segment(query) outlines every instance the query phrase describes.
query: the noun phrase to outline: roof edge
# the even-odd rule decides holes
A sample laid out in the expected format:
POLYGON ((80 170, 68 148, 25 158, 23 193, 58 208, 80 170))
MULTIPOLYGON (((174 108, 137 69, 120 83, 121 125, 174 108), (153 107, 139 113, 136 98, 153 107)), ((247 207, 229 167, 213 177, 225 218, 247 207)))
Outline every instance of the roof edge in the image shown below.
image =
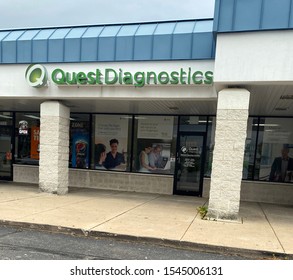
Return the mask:
POLYGON ((210 21, 215 19, 213 18, 197 18, 199 19, 189 18, 191 19, 165 20, 151 21, 131 22, 124 22, 97 24, 91 24, 71 25, 50 26, 38 27, 29 27, 9 28, 0 28, 0 32, 7 31, 27 30, 48 29, 71 28, 90 27, 108 26, 125 25, 133 25, 146 24, 167 23, 178 22, 199 21, 210 21))

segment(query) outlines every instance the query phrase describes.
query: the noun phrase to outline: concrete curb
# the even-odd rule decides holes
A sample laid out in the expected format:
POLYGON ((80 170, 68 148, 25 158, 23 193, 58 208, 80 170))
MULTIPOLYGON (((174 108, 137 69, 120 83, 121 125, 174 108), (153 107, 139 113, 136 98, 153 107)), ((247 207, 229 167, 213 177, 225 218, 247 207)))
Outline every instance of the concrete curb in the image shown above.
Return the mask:
POLYGON ((72 228, 60 226, 55 226, 43 224, 39 224, 20 222, 12 221, 0 220, 0 224, 6 226, 25 229, 30 230, 36 230, 54 233, 68 234, 73 236, 93 238, 105 238, 109 239, 110 238, 121 241, 134 242, 139 242, 153 244, 160 246, 170 247, 180 249, 190 250, 194 250, 209 253, 217 253, 234 256, 243 257, 254 260, 258 259, 283 260, 293 260, 293 254, 288 254, 284 253, 260 250, 256 250, 239 248, 220 246, 176 240, 156 238, 154 237, 146 237, 127 235, 96 231, 89 231, 78 228, 72 228))

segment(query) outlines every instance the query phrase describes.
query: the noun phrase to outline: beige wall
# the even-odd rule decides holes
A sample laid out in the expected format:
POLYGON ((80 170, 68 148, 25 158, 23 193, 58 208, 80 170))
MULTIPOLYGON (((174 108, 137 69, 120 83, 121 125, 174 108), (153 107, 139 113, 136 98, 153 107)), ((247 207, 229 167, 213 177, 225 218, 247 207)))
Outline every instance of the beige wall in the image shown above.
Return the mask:
POLYGON ((13 181, 16 182, 27 183, 38 184, 39 182, 39 168, 37 167, 39 166, 14 164, 13 167, 13 181))
MULTIPOLYGON (((241 186, 240 201, 261 202, 268 203, 289 205, 293 205, 293 184, 283 184, 270 182, 252 181, 241 181, 241 186)), ((206 178, 204 180, 203 193, 203 197, 208 198, 210 190, 210 179, 206 178)))
MULTIPOLYGON (((136 192, 154 193, 172 195, 173 193, 173 177, 171 176, 132 173, 104 171, 87 170, 69 169, 69 187, 77 187, 86 188, 103 189, 136 192)), ((13 165, 14 173, 14 182, 21 182, 38 184, 39 181, 38 166, 18 165, 13 165)))
MULTIPOLYGON (((173 192, 173 177, 171 176, 150 175, 130 173, 110 172, 69 169, 69 185, 87 188, 106 189, 111 189, 125 191, 143 192, 169 194, 170 196, 173 192)), ((241 188, 241 200, 244 201, 263 202, 289 205, 293 205, 293 184, 282 184, 265 182, 247 181, 242 181, 241 188)), ((16 163, 13 167, 14 177, 14 182, 23 182, 27 183, 38 184, 38 166, 20 165, 16 163)), ((208 198, 209 196, 210 184, 210 178, 204 178, 203 197, 208 198)))
POLYGON ((293 50, 293 30, 277 31, 249 32, 230 33, 218 34, 217 39, 216 57, 215 61, 214 82, 217 84, 223 83, 225 84, 230 83, 243 84, 256 83, 271 84, 271 82, 282 83, 288 83, 292 84, 293 68, 293 56, 291 54, 293 50))

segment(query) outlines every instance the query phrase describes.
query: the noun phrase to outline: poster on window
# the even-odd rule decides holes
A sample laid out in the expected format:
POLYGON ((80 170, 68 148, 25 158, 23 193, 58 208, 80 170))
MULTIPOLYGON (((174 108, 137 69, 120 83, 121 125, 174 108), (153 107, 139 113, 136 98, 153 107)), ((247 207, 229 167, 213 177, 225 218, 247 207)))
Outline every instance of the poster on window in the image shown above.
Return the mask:
POLYGON ((139 172, 161 173, 165 173, 167 174, 171 172, 172 161, 171 148, 173 133, 174 117, 170 116, 138 116, 138 121, 137 122, 138 126, 137 135, 137 154, 136 156, 137 160, 136 165, 139 172))
POLYGON ((259 180, 266 180, 274 182, 293 182, 293 143, 262 143, 261 150, 261 155, 257 154, 257 159, 259 157, 260 161, 259 180))
POLYGON ((96 115, 95 118, 95 169, 122 170, 126 170, 127 166, 128 154, 127 148, 128 144, 128 132, 129 118, 128 116, 112 115, 96 115))
POLYGON ((30 157, 33 159, 39 160, 39 142, 40 128, 36 126, 32 126, 31 129, 31 142, 30 157))
POLYGON ((136 161, 137 171, 141 172, 156 173, 170 173, 171 171, 172 158, 171 153, 171 143, 162 140, 154 139, 138 139, 137 144, 137 150, 136 161))
POLYGON ((143 139, 154 139, 171 140, 173 136, 173 129, 174 117, 170 116, 147 116, 145 117, 138 117, 138 130, 137 137, 143 139))
POLYGON ((72 167, 81 168, 88 168, 89 166, 89 137, 87 133, 78 132, 74 132, 76 133, 73 133, 71 150, 72 156, 72 160, 71 158, 72 163, 72 167))
POLYGON ((293 182, 293 144, 292 121, 291 119, 285 119, 267 118, 263 126, 263 137, 261 142, 258 148, 258 153, 256 158, 260 160, 260 164, 259 177, 260 180, 267 180, 275 182, 293 182))
POLYGON ((20 120, 22 121, 19 121, 19 129, 18 131, 19 135, 27 135, 28 133, 28 122, 24 120, 20 120))
POLYGON ((262 140, 266 143, 277 143, 275 144, 282 143, 288 143, 290 138, 290 135, 291 133, 287 131, 276 130, 270 130, 268 129, 264 131, 264 140, 262 140))

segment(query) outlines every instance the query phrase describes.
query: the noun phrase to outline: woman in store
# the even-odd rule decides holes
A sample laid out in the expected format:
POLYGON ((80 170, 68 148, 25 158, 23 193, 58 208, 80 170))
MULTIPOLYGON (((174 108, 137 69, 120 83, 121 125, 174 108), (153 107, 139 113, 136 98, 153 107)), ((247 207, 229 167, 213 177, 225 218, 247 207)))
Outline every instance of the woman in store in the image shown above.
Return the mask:
POLYGON ((150 166, 149 163, 149 155, 152 150, 152 147, 150 146, 148 146, 143 149, 145 150, 142 150, 139 156, 140 168, 139 172, 150 172, 156 169, 156 168, 150 166))
POLYGON ((106 158, 106 146, 103 144, 100 143, 96 145, 96 162, 95 169, 107 169, 104 166, 104 162, 106 158))

